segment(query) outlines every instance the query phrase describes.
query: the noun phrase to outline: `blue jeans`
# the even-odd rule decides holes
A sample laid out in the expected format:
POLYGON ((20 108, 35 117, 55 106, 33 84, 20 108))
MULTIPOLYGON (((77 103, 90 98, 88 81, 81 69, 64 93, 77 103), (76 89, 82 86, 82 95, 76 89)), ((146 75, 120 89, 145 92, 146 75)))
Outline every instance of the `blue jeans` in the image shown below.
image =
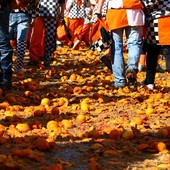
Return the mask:
POLYGON ((30 18, 29 14, 22 12, 12 12, 10 13, 9 22, 9 30, 10 38, 11 40, 16 38, 17 40, 17 50, 16 48, 17 56, 17 65, 16 70, 17 72, 21 70, 22 69, 24 65, 23 61, 25 54, 26 47, 27 43, 27 36, 29 31, 31 18, 30 18))
POLYGON ((128 55, 128 61, 127 65, 126 70, 133 69, 137 70, 138 68, 138 64, 140 53, 142 41, 142 26, 130 26, 126 27, 118 29, 112 31, 113 39, 113 41, 111 49, 112 61, 113 61, 112 68, 114 76, 114 80, 116 85, 123 85, 126 83, 125 72, 125 65, 123 53, 123 38, 124 32, 125 30, 126 41, 127 39, 128 55))
POLYGON ((11 12, 9 18, 9 27, 10 39, 13 39, 14 37, 14 35, 16 35, 17 41, 26 41, 27 39, 27 37, 29 30, 31 18, 30 18, 29 14, 25 13, 17 12, 11 12))
POLYGON ((8 30, 9 22, 9 11, 6 9, 2 10, 4 11, 0 11, 0 82, 5 81, 10 85, 12 80, 12 57, 13 51, 10 45, 9 34, 8 30))

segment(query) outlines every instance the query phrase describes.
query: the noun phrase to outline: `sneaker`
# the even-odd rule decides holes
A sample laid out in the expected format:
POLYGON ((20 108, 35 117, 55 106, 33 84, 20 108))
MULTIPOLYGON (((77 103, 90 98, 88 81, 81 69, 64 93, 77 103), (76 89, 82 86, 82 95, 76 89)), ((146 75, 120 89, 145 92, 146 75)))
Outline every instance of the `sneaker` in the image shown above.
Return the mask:
POLYGON ((146 83, 146 79, 145 79, 139 84, 142 86, 146 86, 148 89, 153 90, 154 88, 154 84, 148 84, 146 83))
POLYGON ((134 69, 128 69, 127 71, 126 69, 126 73, 127 83, 130 85, 136 85, 137 83, 137 79, 136 81, 137 77, 137 71, 134 69))
POLYGON ((119 89, 119 88, 123 88, 127 85, 124 83, 117 83, 113 82, 111 86, 114 88, 119 89))
POLYGON ((80 41, 81 40, 76 40, 76 41, 73 46, 74 51, 75 50, 78 50, 79 49, 80 41))
POLYGON ((108 57, 109 56, 103 56, 99 58, 101 59, 100 60, 111 70, 112 70, 112 66, 111 61, 108 57))
POLYGON ((144 66, 140 64, 138 66, 138 71, 142 72, 145 71, 146 71, 146 66, 144 66))
POLYGON ((56 47, 63 47, 63 43, 60 41, 56 41, 56 47))
POLYGON ((154 88, 154 84, 148 84, 147 87, 149 90, 153 90, 154 88))

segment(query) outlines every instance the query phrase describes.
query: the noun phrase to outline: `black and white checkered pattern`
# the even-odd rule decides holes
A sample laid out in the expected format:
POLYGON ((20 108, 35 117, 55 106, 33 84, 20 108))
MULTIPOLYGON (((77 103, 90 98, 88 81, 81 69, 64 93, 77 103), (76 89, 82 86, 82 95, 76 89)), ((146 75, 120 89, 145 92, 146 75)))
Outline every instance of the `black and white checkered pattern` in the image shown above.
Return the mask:
POLYGON ((54 18, 44 18, 45 28, 45 40, 44 55, 44 61, 50 61, 51 58, 54 51, 55 51, 56 47, 56 19, 54 18))
POLYGON ((86 5, 87 1, 88 0, 82 0, 82 5, 80 6, 77 5, 77 0, 74 0, 74 1, 70 9, 68 16, 68 18, 72 19, 81 18, 85 18, 86 15, 85 10, 86 5))
POLYGON ((95 42, 94 43, 95 49, 100 52, 104 50, 105 49, 106 49, 110 48, 112 41, 111 40, 107 42, 103 42, 103 40, 104 39, 100 38, 95 42))
POLYGON ((158 31, 159 33, 158 26, 158 22, 159 18, 167 16, 170 16, 170 0, 152 0, 142 0, 143 3, 145 7, 146 17, 146 35, 147 43, 151 44, 155 44, 159 45, 159 36, 158 31))
POLYGON ((17 72, 21 70, 23 67, 24 63, 23 62, 25 54, 26 46, 26 41, 17 41, 17 63, 16 70, 17 72))
POLYGON ((170 16, 170 0, 153 0, 155 1, 151 0, 142 0, 143 3, 146 8, 146 19, 149 20, 155 19, 158 18, 165 16, 170 16))
POLYGON ((147 43, 151 44, 155 44, 159 45, 159 41, 158 28, 158 19, 153 19, 155 20, 151 20, 151 21, 146 23, 146 29, 147 27, 146 33, 146 37, 147 43))
POLYGON ((39 16, 50 17, 55 17, 57 18, 59 16, 60 12, 60 3, 59 5, 58 0, 40 0, 38 6, 36 7, 38 8, 29 12, 30 13, 31 13, 33 17, 39 16))

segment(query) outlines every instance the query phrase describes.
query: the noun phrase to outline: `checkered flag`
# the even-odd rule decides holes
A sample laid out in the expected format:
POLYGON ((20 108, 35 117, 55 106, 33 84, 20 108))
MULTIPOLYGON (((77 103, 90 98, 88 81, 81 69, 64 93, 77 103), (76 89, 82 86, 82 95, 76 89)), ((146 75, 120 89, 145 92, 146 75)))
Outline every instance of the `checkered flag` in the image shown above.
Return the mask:
POLYGON ((104 42, 102 38, 99 38, 94 44, 94 45, 98 52, 99 51, 100 52, 104 50, 105 49, 109 48, 111 45, 112 41, 110 40, 106 42, 104 42))
POLYGON ((112 38, 110 33, 109 30, 108 26, 106 22, 103 18, 99 18, 101 19, 98 18, 98 21, 92 26, 92 36, 91 40, 93 41, 95 49, 96 49, 100 52, 104 50, 105 49, 111 48, 110 47, 112 43, 112 38))

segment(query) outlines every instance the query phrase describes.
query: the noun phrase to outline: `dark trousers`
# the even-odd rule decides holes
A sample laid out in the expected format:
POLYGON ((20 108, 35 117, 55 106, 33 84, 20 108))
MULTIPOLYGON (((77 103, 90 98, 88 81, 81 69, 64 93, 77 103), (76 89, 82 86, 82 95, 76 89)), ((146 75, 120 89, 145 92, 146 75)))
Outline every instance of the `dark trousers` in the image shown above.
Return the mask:
POLYGON ((54 52, 56 49, 56 19, 55 17, 47 18, 49 17, 45 18, 47 17, 44 18, 45 30, 45 38, 44 42, 45 40, 44 49, 44 61, 50 61, 52 57, 54 52))
POLYGON ((146 73, 146 84, 154 84, 155 77, 157 64, 158 60, 158 57, 160 53, 161 47, 161 46, 153 44, 147 44, 147 50, 146 65, 147 66, 146 73))
POLYGON ((10 83, 11 83, 12 77, 12 54, 13 52, 10 43, 8 31, 9 21, 9 15, 8 10, 4 9, 5 10, 0 11, 0 81, 6 81, 10 83))

